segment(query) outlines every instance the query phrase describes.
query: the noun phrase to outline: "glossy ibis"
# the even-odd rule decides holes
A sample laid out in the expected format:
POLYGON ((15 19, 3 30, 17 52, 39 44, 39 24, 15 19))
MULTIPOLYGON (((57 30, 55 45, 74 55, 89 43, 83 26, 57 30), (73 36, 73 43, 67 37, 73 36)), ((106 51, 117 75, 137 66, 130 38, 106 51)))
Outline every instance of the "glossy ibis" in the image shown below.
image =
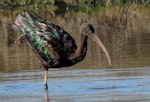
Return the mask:
POLYGON ((19 42, 20 42, 21 38, 25 38, 27 42, 31 47, 35 53, 40 59, 45 70, 44 80, 44 84, 46 91, 48 88, 47 82, 48 74, 48 68, 54 68, 67 67, 75 64, 83 60, 86 54, 87 50, 87 41, 88 37, 91 37, 102 49, 107 57, 109 63, 111 63, 109 55, 107 51, 107 50, 94 32, 94 29, 92 25, 87 23, 82 24, 80 28, 79 36, 79 40, 77 44, 77 46, 74 39, 64 30, 59 26, 51 22, 46 20, 34 13, 33 12, 25 11, 25 16, 23 16, 19 14, 16 19, 16 20, 13 25, 13 28, 17 31, 21 33, 21 34, 16 41, 19 42))

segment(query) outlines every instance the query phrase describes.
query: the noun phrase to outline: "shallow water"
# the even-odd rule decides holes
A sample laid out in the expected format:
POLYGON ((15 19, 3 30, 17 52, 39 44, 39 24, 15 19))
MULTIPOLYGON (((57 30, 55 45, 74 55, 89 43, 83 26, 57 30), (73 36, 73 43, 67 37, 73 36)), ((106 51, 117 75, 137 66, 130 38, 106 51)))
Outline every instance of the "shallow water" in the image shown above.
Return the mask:
POLYGON ((75 70, 67 69, 59 70, 55 69, 49 71, 49 77, 48 82, 49 88, 47 92, 44 91, 43 86, 43 75, 42 71, 34 71, 30 72, 30 71, 25 72, 13 73, 0 73, 0 96, 1 102, 56 102, 109 102, 149 102, 150 100, 150 67, 146 67, 148 68, 130 68, 122 69, 124 68, 114 69, 91 69, 75 70))
POLYGON ((73 36, 77 42, 78 38, 79 25, 81 24, 82 20, 86 20, 94 26, 96 34, 97 34, 105 46, 108 50, 112 63, 113 64, 109 65, 105 56, 103 52, 96 46, 94 42, 89 39, 88 44, 88 51, 86 56, 84 60, 74 66, 68 68, 56 69, 49 69, 49 75, 48 82, 49 88, 47 92, 44 91, 43 82, 43 70, 39 67, 41 63, 37 57, 26 43, 27 42, 23 40, 20 47, 13 43, 17 38, 20 35, 12 29, 12 25, 16 18, 16 14, 24 12, 19 9, 12 11, 11 10, 1 11, 0 16, 0 102, 150 102, 150 36, 150 20, 149 16, 150 12, 149 8, 135 9, 134 10, 132 6, 128 11, 124 13, 120 11, 121 15, 118 17, 119 14, 115 11, 111 10, 103 14, 100 12, 93 15, 87 14, 83 12, 67 12, 64 14, 58 15, 54 15, 48 11, 36 10, 33 7, 33 11, 34 11, 43 17, 59 25, 73 36))

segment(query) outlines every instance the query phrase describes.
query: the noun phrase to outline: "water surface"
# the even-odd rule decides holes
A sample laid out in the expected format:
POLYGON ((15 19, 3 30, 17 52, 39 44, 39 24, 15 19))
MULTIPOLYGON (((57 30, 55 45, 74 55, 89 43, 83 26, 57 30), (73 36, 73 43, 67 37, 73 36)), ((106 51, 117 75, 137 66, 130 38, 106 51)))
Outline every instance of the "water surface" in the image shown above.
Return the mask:
POLYGON ((15 20, 17 13, 24 13, 20 9, 15 11, 7 10, 0 13, 0 101, 3 102, 71 102, 150 102, 150 52, 150 12, 149 8, 135 9, 132 7, 126 12, 121 12, 120 17, 117 10, 112 10, 108 11, 104 14, 97 12, 96 14, 92 15, 81 12, 67 12, 63 14, 59 15, 54 15, 48 11, 32 10, 34 11, 43 17, 59 25, 68 32, 78 41, 78 33, 80 25, 84 20, 93 25, 95 29, 95 32, 99 37, 108 50, 113 64, 109 65, 106 58, 104 54, 94 42, 89 39, 88 44, 88 51, 86 56, 84 60, 74 66, 68 68, 56 69, 49 69, 49 75, 48 82, 49 88, 47 92, 44 91, 43 86, 43 71, 40 66, 41 64, 39 60, 35 55, 31 49, 26 43, 27 42, 23 40, 20 47, 13 43, 17 38, 20 35, 12 29, 12 25, 15 20))
POLYGON ((69 69, 61 70, 50 70, 49 73, 49 77, 48 82, 49 88, 47 92, 44 91, 43 86, 43 73, 40 71, 25 72, 13 73, 0 73, 0 98, 2 102, 45 102, 99 102, 149 102, 150 100, 150 67, 146 67, 148 68, 130 68, 122 69, 124 68, 114 69, 94 69, 96 70, 91 69, 73 70, 69 69))

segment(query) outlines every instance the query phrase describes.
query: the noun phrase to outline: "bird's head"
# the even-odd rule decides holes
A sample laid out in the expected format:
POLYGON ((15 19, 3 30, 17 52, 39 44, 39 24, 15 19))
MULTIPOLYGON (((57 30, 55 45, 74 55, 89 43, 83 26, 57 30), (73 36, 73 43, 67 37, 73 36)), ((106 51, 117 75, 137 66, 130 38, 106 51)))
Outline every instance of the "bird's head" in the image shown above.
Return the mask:
POLYGON ((107 50, 103 44, 95 33, 94 27, 90 24, 86 23, 85 23, 81 25, 80 32, 82 35, 87 36, 91 38, 98 44, 101 49, 102 47, 102 49, 104 52, 108 60, 109 64, 111 64, 111 62, 110 57, 107 50))
POLYGON ((80 33, 81 31, 82 35, 89 36, 93 34, 95 34, 95 32, 94 28, 91 24, 85 23, 83 24, 82 24, 80 28, 80 33))

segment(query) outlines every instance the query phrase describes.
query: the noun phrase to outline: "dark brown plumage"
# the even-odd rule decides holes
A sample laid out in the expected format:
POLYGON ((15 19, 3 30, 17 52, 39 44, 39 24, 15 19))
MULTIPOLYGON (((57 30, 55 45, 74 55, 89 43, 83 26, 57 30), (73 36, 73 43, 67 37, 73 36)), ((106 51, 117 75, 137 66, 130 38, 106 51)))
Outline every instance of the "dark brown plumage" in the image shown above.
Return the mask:
POLYGON ((46 20, 35 14, 33 12, 25 11, 25 17, 19 14, 16 19, 15 24, 14 22, 13 28, 17 31, 23 33, 17 40, 17 41, 23 37, 27 40, 28 43, 36 54, 41 60, 42 64, 43 65, 45 70, 44 83, 46 89, 48 89, 47 82, 48 72, 48 68, 54 68, 67 67, 75 64, 83 60, 86 54, 87 50, 87 40, 89 36, 94 39, 94 40, 102 49, 106 55, 108 59, 109 63, 111 63, 109 55, 106 49, 102 43, 98 38, 96 34, 94 33, 94 29, 92 25, 87 23, 82 24, 80 30, 79 37, 79 41, 76 46, 75 40, 65 31, 62 28, 55 24, 46 20))

